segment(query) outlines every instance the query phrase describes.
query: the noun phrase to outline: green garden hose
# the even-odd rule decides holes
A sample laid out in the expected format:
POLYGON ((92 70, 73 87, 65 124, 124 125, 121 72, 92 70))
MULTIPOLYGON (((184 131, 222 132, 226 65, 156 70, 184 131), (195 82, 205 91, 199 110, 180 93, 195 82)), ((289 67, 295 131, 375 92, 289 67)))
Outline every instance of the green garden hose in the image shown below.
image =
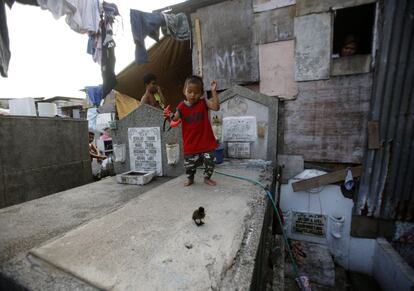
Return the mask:
POLYGON ((294 258, 292 250, 288 241, 288 238, 284 230, 283 224, 278 210, 275 202, 267 186, 256 180, 250 178, 232 174, 230 174, 214 170, 215 173, 226 176, 250 182, 262 188, 266 193, 268 197, 271 202, 279 223, 282 231, 282 235, 284 239, 285 244, 289 254, 290 259, 292 263, 292 265, 293 271, 302 290, 305 290, 301 278, 300 278, 296 262, 294 258))

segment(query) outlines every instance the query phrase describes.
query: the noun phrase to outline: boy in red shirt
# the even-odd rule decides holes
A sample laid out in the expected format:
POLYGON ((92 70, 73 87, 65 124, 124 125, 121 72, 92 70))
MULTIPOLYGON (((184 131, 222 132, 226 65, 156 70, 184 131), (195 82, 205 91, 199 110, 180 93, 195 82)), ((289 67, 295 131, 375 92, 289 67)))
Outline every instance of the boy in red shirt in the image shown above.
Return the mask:
MULTIPOLYGON (((184 153, 184 164, 188 180, 184 186, 191 186, 194 182, 194 176, 196 172, 196 168, 204 164, 204 182, 209 185, 213 186, 217 183, 211 179, 214 169, 214 152, 217 146, 217 142, 213 133, 208 114, 208 110, 218 111, 220 107, 217 91, 217 85, 216 81, 211 81, 211 91, 212 97, 209 99, 203 98, 204 91, 202 78, 196 76, 192 76, 186 79, 183 92, 187 100, 181 102, 177 107, 176 113, 171 117, 172 123, 177 123, 181 118, 182 126, 182 130, 184 153)), ((168 108, 164 114, 167 116, 171 115, 168 108)))

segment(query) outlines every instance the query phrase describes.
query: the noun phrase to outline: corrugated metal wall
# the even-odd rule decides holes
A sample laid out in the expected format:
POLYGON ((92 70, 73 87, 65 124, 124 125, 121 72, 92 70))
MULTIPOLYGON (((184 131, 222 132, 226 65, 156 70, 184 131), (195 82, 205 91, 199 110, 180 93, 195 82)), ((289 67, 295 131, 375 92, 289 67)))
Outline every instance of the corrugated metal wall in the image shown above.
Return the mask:
POLYGON ((414 221, 414 83, 414 0, 386 0, 380 2, 381 18, 379 53, 376 62, 371 108, 371 121, 379 121, 380 148, 375 150, 367 150, 364 163, 364 170, 358 195, 356 212, 361 215, 366 215, 380 218, 414 221))

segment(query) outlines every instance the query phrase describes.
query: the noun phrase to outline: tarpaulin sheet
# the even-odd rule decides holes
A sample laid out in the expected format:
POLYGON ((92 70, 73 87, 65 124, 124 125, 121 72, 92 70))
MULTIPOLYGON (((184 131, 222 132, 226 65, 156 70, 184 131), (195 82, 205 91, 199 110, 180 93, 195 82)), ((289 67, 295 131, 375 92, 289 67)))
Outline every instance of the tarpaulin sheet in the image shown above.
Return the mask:
POLYGON ((117 75, 117 84, 115 88, 117 91, 140 100, 145 92, 145 86, 142 79, 145 74, 150 72, 157 76, 157 82, 160 86, 167 103, 173 108, 177 106, 179 102, 183 100, 183 87, 185 79, 192 74, 192 59, 190 41, 179 41, 169 37, 163 37, 160 41, 150 48, 148 52, 149 58, 149 63, 139 65, 133 63, 117 75))
POLYGON ((116 104, 116 108, 119 120, 120 119, 121 119, 128 115, 128 114, 134 110, 140 105, 140 101, 136 99, 116 91, 115 92, 116 104))

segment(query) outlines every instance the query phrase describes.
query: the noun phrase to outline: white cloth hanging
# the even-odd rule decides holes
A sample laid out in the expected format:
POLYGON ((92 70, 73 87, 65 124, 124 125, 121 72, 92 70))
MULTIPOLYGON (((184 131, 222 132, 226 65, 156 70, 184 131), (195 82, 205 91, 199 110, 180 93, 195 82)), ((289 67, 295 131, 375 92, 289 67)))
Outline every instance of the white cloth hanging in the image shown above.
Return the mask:
POLYGON ((96 0, 37 0, 40 7, 45 10, 49 10, 53 15, 57 19, 66 14, 66 21, 69 26, 75 31, 79 33, 97 32, 99 28, 101 4, 96 0))

